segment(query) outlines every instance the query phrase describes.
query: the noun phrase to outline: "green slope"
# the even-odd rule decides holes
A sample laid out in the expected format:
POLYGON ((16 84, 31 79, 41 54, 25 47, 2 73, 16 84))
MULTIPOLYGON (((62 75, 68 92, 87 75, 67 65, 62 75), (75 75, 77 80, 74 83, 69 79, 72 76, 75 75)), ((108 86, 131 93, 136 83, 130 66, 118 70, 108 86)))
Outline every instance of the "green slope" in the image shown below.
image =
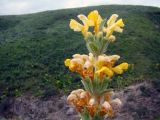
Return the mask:
POLYGON ((87 14, 91 10, 97 9, 103 17, 109 17, 112 13, 116 13, 124 19, 125 24, 124 33, 122 34, 117 34, 117 41, 113 44, 109 46, 108 54, 118 54, 121 56, 121 60, 127 61, 135 66, 124 76, 122 77, 115 78, 115 82, 113 82, 112 86, 117 87, 122 87, 132 83, 138 80, 146 79, 154 79, 160 77, 160 56, 159 58, 160 50, 160 10, 159 8, 136 6, 100 6, 94 7, 62 10, 41 12, 41 13, 32 14, 16 16, 0 16, 0 96, 4 97, 7 95, 15 95, 17 96, 26 91, 31 91, 37 95, 50 95, 54 94, 55 89, 60 88, 65 90, 69 88, 73 88, 77 86, 80 78, 76 75, 69 72, 65 67, 63 62, 65 58, 70 57, 76 53, 87 53, 82 36, 78 33, 73 32, 68 26, 70 18, 76 18, 77 15, 81 13, 87 14))

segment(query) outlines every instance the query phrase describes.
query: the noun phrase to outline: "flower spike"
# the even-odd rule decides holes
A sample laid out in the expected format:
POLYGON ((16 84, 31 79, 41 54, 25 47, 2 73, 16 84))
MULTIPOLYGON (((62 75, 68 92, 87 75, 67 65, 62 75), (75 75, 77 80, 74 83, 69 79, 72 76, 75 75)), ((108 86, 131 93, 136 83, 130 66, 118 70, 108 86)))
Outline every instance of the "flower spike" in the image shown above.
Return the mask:
POLYGON ((106 55, 107 46, 112 42, 113 42, 117 39, 113 33, 116 32, 122 33, 123 31, 124 24, 122 19, 118 19, 118 14, 113 14, 108 20, 102 18, 97 10, 92 10, 86 17, 83 13, 77 16, 81 23, 80 23, 73 19, 71 19, 69 24, 70 28, 77 32, 81 32, 84 37, 88 51, 89 51, 89 55, 81 54, 75 54, 70 58, 64 61, 65 66, 69 68, 70 71, 75 72, 79 74, 82 80, 81 80, 85 90, 81 89, 78 89, 71 92, 67 99, 68 103, 71 105, 80 113, 82 120, 103 120, 106 116, 111 118, 114 114, 114 110, 117 110, 122 104, 121 100, 114 97, 114 92, 108 88, 110 83, 112 79, 115 74, 121 74, 129 68, 129 64, 125 62, 118 65, 115 63, 120 59, 120 55, 106 55))

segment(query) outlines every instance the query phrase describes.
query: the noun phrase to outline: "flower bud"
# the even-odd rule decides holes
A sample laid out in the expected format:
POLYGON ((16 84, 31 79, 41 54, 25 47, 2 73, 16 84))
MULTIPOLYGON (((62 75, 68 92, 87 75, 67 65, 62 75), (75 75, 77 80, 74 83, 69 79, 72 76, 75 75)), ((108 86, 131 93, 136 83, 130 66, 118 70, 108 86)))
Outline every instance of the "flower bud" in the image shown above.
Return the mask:
POLYGON ((83 98, 81 99, 86 98, 87 100, 88 96, 88 93, 85 91, 84 91, 80 93, 80 98, 83 98))
POLYGON ((90 105, 92 106, 96 104, 96 100, 93 98, 92 97, 89 101, 89 105, 90 105))
POLYGON ((78 102, 78 99, 76 95, 74 94, 70 94, 67 98, 67 100, 69 104, 74 104, 77 100, 78 102))
POLYGON ((90 61, 86 61, 84 65, 84 69, 85 67, 87 69, 92 67, 93 66, 90 61))
POLYGON ((114 42, 116 40, 115 36, 112 35, 108 38, 109 42, 114 42))
POLYGON ((103 107, 107 110, 105 111, 109 111, 110 108, 111 110, 111 104, 110 106, 109 102, 105 101, 102 105, 102 107, 103 107))
POLYGON ((83 65, 84 63, 84 61, 80 58, 75 58, 71 60, 72 65, 73 64, 78 63, 76 64, 83 65))
POLYGON ((72 90, 71 94, 75 94, 79 96, 81 92, 85 91, 82 89, 78 89, 73 91, 72 90))
POLYGON ((71 57, 76 58, 80 58, 81 55, 79 54, 75 54, 71 57))
POLYGON ((109 56, 111 60, 118 61, 116 60, 120 59, 120 56, 118 55, 113 55, 109 56))
POLYGON ((118 15, 117 14, 113 14, 109 19, 107 22, 107 25, 110 26, 114 24, 118 17, 118 15))
POLYGON ((122 105, 122 103, 120 99, 117 98, 111 101, 111 105, 115 106, 119 106, 118 107, 122 105))

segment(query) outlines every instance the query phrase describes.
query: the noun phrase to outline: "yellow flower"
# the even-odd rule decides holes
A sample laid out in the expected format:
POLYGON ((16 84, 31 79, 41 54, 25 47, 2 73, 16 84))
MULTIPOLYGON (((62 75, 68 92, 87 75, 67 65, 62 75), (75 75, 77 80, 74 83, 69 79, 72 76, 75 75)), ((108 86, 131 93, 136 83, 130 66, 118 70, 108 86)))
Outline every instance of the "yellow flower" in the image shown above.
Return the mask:
POLYGON ((77 22, 76 20, 72 19, 70 21, 70 25, 69 25, 71 29, 75 30, 73 31, 77 31, 80 32, 81 31, 85 38, 89 36, 92 36, 92 33, 90 32, 88 32, 88 30, 90 26, 94 26, 94 32, 97 34, 99 31, 99 27, 102 21, 102 19, 97 10, 93 10, 95 11, 91 11, 88 16, 87 18, 85 15, 81 14, 77 16, 81 21, 82 21, 83 25, 77 22))
POLYGON ((75 58, 70 61, 69 69, 74 72, 75 71, 79 73, 82 73, 84 62, 82 59, 78 58, 75 58))
POLYGON ((113 64, 121 57, 117 55, 112 55, 108 56, 104 55, 100 55, 98 58, 97 62, 96 63, 96 67, 98 70, 102 68, 104 66, 109 67, 107 68, 112 68, 113 64))
POLYGON ((121 66, 123 70, 127 70, 129 65, 127 64, 129 63, 123 63, 119 65, 121 66))
POLYGON ((106 100, 102 105, 103 108, 105 108, 105 110, 108 114, 108 116, 113 116, 113 110, 110 104, 110 102, 109 104, 106 100))
POLYGON ((85 15, 81 14, 77 16, 79 17, 78 18, 82 21, 83 25, 77 22, 76 20, 72 19, 71 18, 70 24, 70 28, 74 30, 75 31, 76 31, 80 32, 80 30, 85 37, 86 37, 92 34, 89 32, 88 33, 89 26, 93 26, 93 22, 86 17, 85 15))
POLYGON ((96 73, 100 79, 102 79, 106 76, 108 76, 110 79, 113 75, 113 71, 111 70, 107 67, 102 67, 100 70, 96 71, 96 73))
MULTIPOLYGON (((114 31, 122 33, 123 31, 122 27, 124 27, 124 24, 122 19, 119 19, 116 23, 116 21, 118 17, 118 15, 117 14, 113 14, 109 19, 107 22, 107 28, 104 28, 104 30, 107 34, 106 33, 107 37, 107 38, 112 39, 110 37, 111 35, 113 40, 113 36, 112 35, 114 31)), ((115 41, 115 38, 114 39, 115 41)))
POLYGON ((88 16, 88 19, 92 21, 93 23, 94 28, 94 32, 97 34, 99 32, 99 28, 102 21, 102 19, 97 10, 93 10, 95 11, 91 11, 88 16))
POLYGON ((66 67, 70 66, 70 62, 71 60, 70 59, 66 59, 65 62, 65 66, 68 66, 66 67))
POLYGON ((88 60, 87 60, 84 65, 83 67, 86 69, 89 69, 93 67, 93 64, 88 60))
POLYGON ((109 19, 107 22, 107 26, 112 26, 116 21, 118 17, 118 15, 117 14, 113 14, 109 19))
POLYGON ((108 56, 103 55, 99 55, 101 56, 98 56, 98 59, 96 63, 96 67, 98 70, 102 68, 104 66, 110 67, 108 66, 110 66, 109 63, 110 65, 110 60, 108 56))
POLYGON ((90 53, 89 55, 81 54, 83 55, 78 54, 74 54, 73 57, 73 59, 66 59, 64 63, 65 63, 65 66, 69 67, 69 68, 72 72, 76 72, 78 73, 84 78, 88 76, 89 77, 93 80, 94 76, 94 58, 93 54, 90 53))
POLYGON ((85 24, 83 25, 77 22, 76 20, 72 19, 71 18, 70 25, 69 24, 70 28, 74 30, 75 31, 81 32, 79 31, 81 31, 84 36, 87 37, 88 33, 88 28, 89 28, 88 24, 85 24))
POLYGON ((78 18, 82 21, 84 25, 89 26, 93 26, 93 21, 89 20, 85 15, 81 14, 77 16, 79 17, 78 18))
POLYGON ((129 63, 121 63, 121 64, 113 68, 113 71, 118 74, 122 74, 124 70, 127 70, 129 65, 127 64, 129 63))
POLYGON ((119 66, 117 66, 113 68, 113 71, 118 74, 122 74, 123 72, 122 68, 119 66))
POLYGON ((70 24, 69 26, 71 26, 69 27, 75 31, 82 31, 83 27, 83 25, 82 25, 75 20, 73 19, 71 19, 70 24))
POLYGON ((108 25, 104 26, 106 21, 105 19, 103 20, 99 14, 97 10, 93 10, 86 16, 82 14, 81 14, 77 16, 80 21, 80 23, 77 21, 73 19, 70 20, 70 25, 69 23, 70 28, 74 30, 74 31, 81 32, 85 38, 87 47, 90 52, 89 55, 82 54, 74 54, 71 59, 67 59, 64 61, 65 65, 66 66, 73 72, 79 73, 82 78, 82 82, 85 87, 88 90, 79 89, 72 91, 70 95, 68 96, 67 100, 69 104, 73 105, 78 112, 81 113, 85 110, 89 113, 89 117, 93 119, 95 115, 103 116, 104 118, 106 114, 108 118, 113 116, 113 110, 115 106, 119 106, 123 103, 118 99, 116 99, 112 100, 113 91, 107 90, 107 88, 103 89, 108 83, 104 81, 107 80, 105 79, 110 80, 113 75, 117 73, 117 74, 121 74, 126 70, 128 69, 128 63, 120 63, 122 64, 116 66, 114 65, 116 61, 121 57, 117 55, 106 55, 104 54, 105 48, 108 44, 109 42, 113 42, 117 39, 116 38, 113 34, 113 32, 123 32, 123 30, 124 24, 122 19, 118 20, 118 16, 117 14, 113 14, 109 19, 106 24, 108 25), (90 27, 93 27, 93 31, 90 31, 90 27), (101 81, 96 81, 99 80, 101 81))
POLYGON ((78 99, 76 95, 74 94, 70 94, 67 98, 68 103, 73 105, 74 104, 78 101, 78 99))

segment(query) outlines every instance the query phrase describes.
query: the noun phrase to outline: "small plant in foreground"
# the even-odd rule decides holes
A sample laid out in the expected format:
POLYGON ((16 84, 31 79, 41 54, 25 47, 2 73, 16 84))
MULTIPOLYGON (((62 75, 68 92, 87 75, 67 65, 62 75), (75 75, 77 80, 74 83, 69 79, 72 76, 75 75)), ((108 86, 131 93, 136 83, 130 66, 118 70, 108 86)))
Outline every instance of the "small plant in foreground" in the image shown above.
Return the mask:
POLYGON ((68 103, 74 106, 76 110, 80 113, 81 117, 82 120, 102 120, 107 117, 112 117, 114 112, 114 110, 118 105, 118 108, 121 104, 121 103, 120 99, 116 98, 114 99, 113 100, 111 96, 115 93, 110 89, 109 90, 108 86, 111 81, 114 74, 121 74, 126 70, 127 70, 129 65, 125 62, 120 64, 120 65, 115 66, 116 60, 117 62, 120 57, 119 55, 108 55, 104 54, 106 51, 109 44, 115 41, 116 37, 113 35, 113 31, 122 33, 123 31, 124 24, 122 19, 116 20, 118 19, 118 15, 117 14, 113 14, 108 20, 106 19, 102 19, 97 10, 93 10, 95 11, 91 11, 87 17, 86 16, 82 14, 78 15, 78 17, 82 22, 83 24, 79 23, 75 20, 71 18, 70 24, 70 28, 74 30, 75 31, 81 32, 85 39, 87 48, 89 52, 89 55, 82 54, 84 55, 77 54, 73 55, 73 58, 65 60, 65 66, 67 66, 72 72, 76 72, 80 74, 82 83, 84 86, 85 90, 81 89, 78 89, 71 92, 67 99, 68 103))

